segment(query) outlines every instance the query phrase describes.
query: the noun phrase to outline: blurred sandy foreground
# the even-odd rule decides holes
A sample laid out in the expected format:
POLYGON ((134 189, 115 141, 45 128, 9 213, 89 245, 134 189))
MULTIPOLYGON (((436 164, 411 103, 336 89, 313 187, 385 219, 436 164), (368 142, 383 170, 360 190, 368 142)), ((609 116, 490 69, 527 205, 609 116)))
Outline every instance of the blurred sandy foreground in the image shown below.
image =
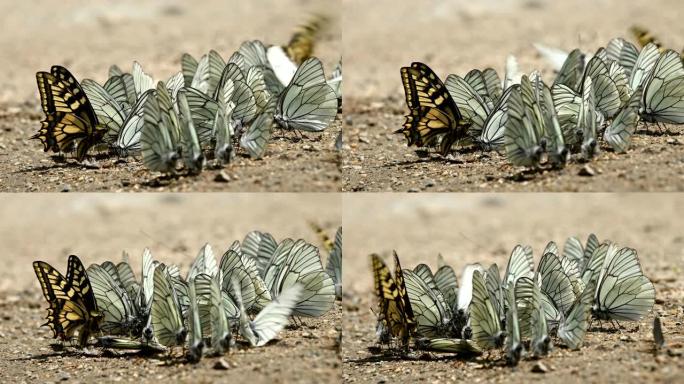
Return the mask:
POLYGON ((312 14, 319 13, 330 16, 332 22, 314 53, 323 61, 328 74, 338 61, 341 53, 340 0, 257 0, 241 1, 211 0, 193 1, 171 0, 104 0, 98 1, 76 0, 59 1, 43 0, 0 0, 0 25, 4 26, 0 38, 0 67, 3 73, 0 77, 0 103, 14 104, 29 101, 38 106, 38 96, 35 81, 35 72, 49 69, 51 65, 60 64, 70 69, 78 79, 91 78, 100 82, 106 80, 108 67, 115 63, 125 70, 130 70, 133 60, 139 61, 145 70, 157 80, 165 80, 180 69, 180 57, 186 51, 197 58, 211 49, 217 50, 226 60, 245 40, 259 39, 270 45, 286 44, 295 28, 309 19, 312 14))
POLYGON ((425 263, 435 270, 438 252, 455 268, 458 276, 465 264, 479 262, 486 266, 496 261, 501 273, 505 272, 509 254, 516 244, 532 245, 536 264, 546 243, 553 240, 562 248, 567 236, 578 236, 583 243, 591 232, 595 233, 601 241, 609 239, 620 245, 636 248, 645 274, 656 280, 662 271, 679 276, 684 265, 684 219, 681 213, 684 206, 684 194, 635 193, 631 194, 530 193, 486 194, 422 194, 418 195, 374 193, 370 194, 345 194, 343 198, 344 212, 344 257, 343 282, 346 293, 368 295, 372 286, 369 253, 382 254, 392 269, 391 251, 396 250, 404 268, 412 268, 419 263, 425 263))
POLYGON ((528 73, 535 69, 544 70, 545 79, 552 79, 549 64, 538 55, 532 44, 536 42, 570 51, 575 48, 593 52, 612 38, 621 36, 634 42, 627 29, 634 24, 645 26, 658 36, 664 45, 680 51, 683 45, 684 24, 681 20, 684 4, 681 0, 450 0, 343 0, 344 20, 345 97, 367 99, 393 97, 403 99, 399 69, 415 61, 424 61, 442 78, 451 73, 463 75, 473 68, 493 67, 502 76, 507 55, 513 54, 518 58, 521 72, 528 73))
POLYGON ((149 247, 155 258, 163 262, 179 264, 184 275, 202 246, 209 241, 218 259, 234 240, 242 240, 248 231, 257 230, 268 231, 279 241, 287 237, 304 239, 320 247, 320 241, 307 224, 309 220, 319 222, 332 237, 341 222, 340 194, 239 194, 147 194, 143 195, 87 194, 0 194, 0 240, 3 250, 0 260, 0 292, 7 293, 29 290, 38 294, 40 290, 31 265, 33 260, 44 260, 65 273, 67 256, 72 253, 78 255, 86 266, 108 260, 119 262, 123 249, 131 253, 131 263, 136 274, 140 269, 143 247, 149 247))

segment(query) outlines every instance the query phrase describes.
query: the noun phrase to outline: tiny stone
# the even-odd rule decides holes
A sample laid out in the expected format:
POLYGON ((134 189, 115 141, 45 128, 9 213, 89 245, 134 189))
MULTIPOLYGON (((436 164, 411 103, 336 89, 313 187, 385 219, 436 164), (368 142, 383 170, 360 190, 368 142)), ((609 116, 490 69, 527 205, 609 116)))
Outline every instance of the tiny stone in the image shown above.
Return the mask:
POLYGON ((425 187, 431 187, 435 186, 436 182, 433 180, 427 180, 425 184, 425 187))
POLYGON ((420 192, 420 189, 416 188, 411 188, 407 191, 410 193, 416 193, 420 192))
POLYGON ((71 188, 72 187, 68 184, 65 184, 60 187, 60 192, 70 192, 71 188))
POLYGON ((543 362, 539 361, 532 367, 531 372, 536 373, 545 373, 549 371, 549 369, 543 362))
POLYGON ((222 170, 215 176, 214 181, 217 182, 228 182, 232 179, 231 178, 224 170, 222 170))
POLYGON ((588 164, 587 164, 583 166, 578 173, 579 176, 593 176, 597 173, 596 172, 593 167, 592 167, 588 164))
POLYGON ((222 370, 227 370, 231 368, 231 366, 225 359, 221 358, 214 364, 213 369, 222 370))

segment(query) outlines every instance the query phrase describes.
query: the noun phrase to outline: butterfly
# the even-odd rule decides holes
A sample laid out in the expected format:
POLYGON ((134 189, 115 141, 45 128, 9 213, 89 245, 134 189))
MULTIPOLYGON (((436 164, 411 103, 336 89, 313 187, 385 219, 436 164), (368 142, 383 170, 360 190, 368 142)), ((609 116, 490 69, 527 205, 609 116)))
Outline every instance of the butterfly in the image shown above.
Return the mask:
POLYGON ((556 309, 561 313, 567 313, 575 298, 571 281, 562 266, 561 262, 557 256, 550 252, 543 255, 537 268, 537 274, 541 282, 541 292, 549 298, 556 309))
POLYGON ((652 71, 646 78, 643 83, 643 91, 639 113, 640 117, 645 121, 650 122, 661 122, 677 124, 684 124, 684 66, 680 57, 677 53, 671 50, 666 50, 657 60, 652 71))
POLYGON ((603 136, 604 140, 617 152, 626 152, 629 147, 631 140, 631 135, 635 132, 637 124, 639 120, 639 108, 643 91, 641 84, 633 93, 626 104, 622 108, 615 117, 609 126, 605 130, 603 136))
POLYGON ((326 266, 326 271, 332 278, 335 284, 335 290, 336 300, 342 300, 342 228, 341 226, 336 230, 335 240, 329 254, 326 266))
POLYGON ((266 232, 256 231, 251 231, 246 235, 241 244, 241 252, 256 261, 257 271, 263 279, 267 267, 273 254, 278 247, 278 243, 272 235, 266 232))
POLYGON ((640 51, 630 75, 628 84, 631 89, 635 90, 639 85, 643 85, 646 79, 652 71, 660 56, 660 52, 657 46, 651 43, 649 43, 640 51))
POLYGON ((457 294, 457 300, 455 317, 456 315, 462 323, 465 323, 469 317, 468 313, 470 305, 472 301, 473 293, 473 275, 475 271, 479 271, 481 273, 485 273, 484 268, 479 264, 468 264, 463 268, 460 281, 461 281, 457 294))
POLYGON ((488 116, 491 112, 491 97, 488 92, 484 78, 481 72, 477 70, 473 70, 467 74, 465 78, 452 74, 447 77, 445 84, 449 94, 457 105, 458 109, 463 115, 465 119, 471 122, 467 134, 471 137, 477 137, 481 135, 483 129, 488 116))
POLYGON ((253 320, 250 320, 242 303, 240 288, 236 283, 234 288, 236 300, 240 309, 240 317, 239 324, 240 334, 249 341, 252 346, 257 347, 265 345, 270 341, 288 324, 290 315, 293 313, 293 308, 299 304, 303 291, 303 287, 297 283, 295 283, 279 293, 277 297, 260 311, 253 320))
POLYGON ((425 64, 418 62, 413 62, 410 67, 401 67, 401 73, 402 81, 409 110, 402 128, 394 133, 403 133, 410 146, 414 144, 420 147, 440 145, 440 153, 446 156, 454 143, 466 137, 471 123, 465 120, 454 100, 445 86, 436 74, 425 64))
POLYGON ((505 151, 507 158, 513 165, 522 166, 537 166, 541 160, 541 156, 544 150, 535 131, 533 122, 529 112, 523 101, 521 89, 517 88, 512 90, 508 100, 508 119, 505 127, 504 136, 505 151))
POLYGON ((313 132, 319 132, 328 128, 337 115, 337 96, 332 88, 327 84, 322 65, 319 59, 312 57, 301 63, 290 82, 277 99, 274 118, 278 125, 286 129, 313 132))
MULTIPOLYGON (((429 268, 427 268, 427 275, 421 274, 419 270, 409 271, 411 270, 402 270, 405 282, 406 289, 415 319, 417 323, 416 334, 420 336, 431 337, 440 337, 451 336, 449 328, 451 317, 451 310, 447 305, 441 293, 437 288, 429 268)), ((420 266, 428 267, 422 264, 420 266)))
POLYGON ((615 38, 610 41, 606 47, 606 52, 608 59, 613 60, 624 69, 628 79, 631 74, 637 60, 639 53, 638 49, 631 43, 621 38, 615 38))
POLYGON ((200 142, 198 136, 191 114, 186 92, 183 88, 178 92, 177 101, 179 111, 178 118, 181 129, 181 138, 182 153, 185 166, 190 174, 199 174, 204 166, 205 159, 200 146, 200 142))
POLYGON ((153 298, 151 308, 151 320, 154 337, 160 344, 168 347, 184 345, 188 331, 184 322, 180 300, 180 295, 170 273, 171 268, 164 265, 158 265, 154 271, 154 287, 153 298))
POLYGON ((44 151, 52 150, 56 152, 60 151, 64 152, 70 150, 76 144, 76 159, 81 162, 86 156, 89 149, 103 139, 107 129, 99 123, 89 99, 74 76, 65 68, 61 66, 53 66, 50 73, 44 72, 38 72, 36 76, 42 108, 46 116, 41 122, 41 129, 30 139, 39 139, 44 147, 44 151))
POLYGON ((188 279, 189 311, 188 310, 187 321, 189 325, 189 347, 186 355, 189 362, 196 363, 200 361, 203 354, 204 346, 202 327, 202 323, 200 317, 198 298, 196 291, 195 277, 193 277, 188 279))
POLYGON ((457 308, 458 290, 458 281, 452 266, 445 264, 443 258, 438 269, 434 275, 434 281, 438 289, 442 294, 447 305, 452 311, 457 308))
POLYGON ((594 304, 591 310, 594 317, 603 320, 618 320, 637 321, 653 308, 655 300, 655 289, 652 283, 642 272, 636 251, 630 248, 623 248, 605 259, 603 268, 598 279, 594 304))
POLYGON ((287 45, 283 46, 274 45, 267 49, 266 54, 269 64, 280 82, 284 85, 290 83, 296 71, 297 67, 311 57, 314 48, 315 42, 318 38, 320 33, 331 21, 326 17, 321 15, 315 15, 314 17, 296 29, 287 45))
POLYGON ((264 282, 272 297, 277 297, 284 290, 296 283, 301 284, 303 289, 298 302, 293 311, 293 316, 318 317, 329 311, 333 306, 335 299, 335 288, 333 280, 323 268, 318 248, 301 239, 295 241, 291 239, 285 239, 280 243, 270 259, 264 274, 264 282))
POLYGON ((499 317, 491 301, 489 293, 486 287, 485 279, 485 275, 478 270, 474 270, 472 277, 472 299, 469 306, 470 322, 470 326, 472 330, 472 337, 479 347, 486 349, 499 348, 503 345, 506 334, 502 331, 499 317))
POLYGON ((151 170, 170 174, 176 172, 176 165, 179 158, 178 149, 179 139, 179 127, 178 118, 175 112, 170 96, 166 90, 158 85, 157 89, 153 97, 149 97, 145 103, 144 110, 144 123, 140 140, 141 144, 142 156, 144 165, 151 170))
POLYGON ((525 351, 521 341, 520 328, 518 317, 515 293, 515 287, 511 286, 506 290, 507 292, 506 298, 508 305, 508 310, 506 313, 506 329, 507 333, 505 350, 506 352, 506 359, 510 365, 517 365, 525 351))
POLYGON ((221 356, 231 348, 233 341, 230 324, 228 318, 237 318, 238 309, 233 300, 226 292, 222 292, 220 282, 221 278, 216 278, 204 273, 199 273, 193 277, 198 296, 202 299, 198 304, 198 310, 200 315, 202 332, 204 338, 210 331, 211 339, 211 347, 214 353, 221 356))
POLYGON ((66 277, 47 263, 42 261, 34 261, 33 267, 42 289, 43 294, 49 305, 46 325, 53 331, 54 337, 63 340, 70 340, 78 331, 78 344, 81 348, 85 347, 91 334, 99 331, 99 324, 104 316, 99 310, 85 269, 79 258, 74 255, 69 255, 66 277))
POLYGON ((394 252, 395 266, 395 274, 393 276, 389 269, 379 256, 376 253, 371 255, 375 289, 375 293, 378 300, 378 323, 382 324, 382 328, 386 330, 388 335, 399 338, 403 347, 407 350, 409 337, 414 334, 417 324, 408 295, 405 283, 403 272, 396 252, 394 252))
POLYGON ((592 159, 598 151, 596 112, 596 101, 591 78, 586 78, 583 86, 579 117, 578 116, 577 132, 581 132, 582 136, 581 152, 585 159, 592 159))
POLYGON ((88 267, 87 272, 95 297, 99 309, 104 316, 100 324, 100 329, 104 332, 110 335, 118 335, 139 336, 147 319, 142 317, 135 302, 136 297, 131 297, 122 284, 117 266, 110 262, 106 262, 101 265, 93 264, 88 267))
POLYGON ((557 335, 570 349, 579 349, 583 342, 588 326, 592 303, 596 285, 595 281, 591 281, 584 289, 582 293, 576 298, 567 316, 564 315, 558 326, 557 335))
POLYGON ((416 339, 415 344, 416 348, 420 350, 424 350, 440 352, 455 353, 463 355, 478 355, 482 354, 482 351, 478 345, 471 340, 465 339, 435 338, 428 338, 425 337, 416 339))

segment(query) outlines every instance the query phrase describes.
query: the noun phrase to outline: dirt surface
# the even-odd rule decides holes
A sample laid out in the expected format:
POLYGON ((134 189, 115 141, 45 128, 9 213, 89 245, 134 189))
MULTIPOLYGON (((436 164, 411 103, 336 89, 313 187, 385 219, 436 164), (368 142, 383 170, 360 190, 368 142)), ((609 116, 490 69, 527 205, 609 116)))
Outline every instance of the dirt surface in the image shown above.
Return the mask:
POLYGON ((493 67, 502 76, 507 55, 514 53, 524 74, 536 69, 542 70, 545 79, 552 79, 552 71, 548 63, 538 55, 532 44, 536 42, 570 51, 576 47, 591 53, 618 35, 634 41, 627 31, 634 23, 650 28, 666 46, 678 50, 684 45, 681 39, 684 27, 676 17, 683 10, 681 1, 663 0, 645 2, 610 0, 550 1, 546 0, 422 1, 382 1, 344 0, 345 99, 345 151, 343 163, 344 191, 684 191, 684 131, 681 126, 667 126, 668 134, 663 134, 651 126, 650 133, 640 132, 628 153, 621 156, 605 149, 591 164, 595 176, 581 176, 583 165, 573 160, 565 170, 525 174, 520 169, 508 165, 502 155, 466 149, 456 153, 454 161, 420 159, 402 136, 391 133, 402 127, 406 110, 399 69, 415 61, 425 62, 444 80, 449 73, 463 75, 473 68, 493 67))
POLYGON ((66 164, 53 161, 36 140, 27 140, 39 128, 42 115, 34 73, 56 64, 65 65, 78 79, 91 78, 101 83, 105 81, 109 66, 115 64, 128 71, 135 59, 156 79, 166 79, 180 69, 180 55, 186 51, 197 58, 214 48, 226 59, 245 40, 260 39, 268 45, 287 43, 297 26, 307 21, 315 13, 327 15, 332 22, 323 33, 313 53, 322 60, 329 75, 341 56, 340 2, 336 0, 314 1, 303 0, 231 2, 216 0, 204 1, 199 5, 181 1, 105 1, 94 3, 81 0, 56 4, 45 0, 20 3, 0 0, 0 21, 10 33, 0 35, 0 46, 4 50, 0 62, 4 74, 0 82, 0 191, 135 191, 139 190, 208 191, 339 191, 341 175, 338 153, 334 149, 334 142, 342 126, 338 120, 322 134, 310 134, 301 141, 291 135, 276 131, 263 160, 253 161, 240 155, 237 161, 224 169, 228 177, 221 177, 218 170, 210 170, 197 177, 183 177, 172 180, 159 180, 158 176, 145 170, 140 161, 119 162, 114 159, 99 159, 97 169, 85 168, 70 161, 66 164))
POLYGON ((684 284, 680 278, 684 261, 684 239, 681 230, 684 220, 679 213, 684 200, 679 194, 458 194, 401 195, 379 194, 346 194, 344 198, 345 252, 343 314, 343 380, 350 383, 411 382, 490 382, 525 383, 539 380, 552 383, 577 382, 623 383, 628 382, 678 382, 684 373, 684 331, 684 284), (622 322, 619 332, 612 332, 610 327, 589 332, 580 351, 569 351, 557 342, 550 356, 538 361, 525 359, 515 368, 504 366, 496 352, 490 358, 460 359, 437 353, 429 359, 402 360, 371 354, 367 348, 375 345, 375 321, 369 308, 374 305, 369 253, 380 252, 392 266, 391 251, 396 250, 404 268, 412 268, 422 261, 435 269, 439 252, 453 266, 458 275, 465 264, 477 262, 487 265, 496 262, 503 271, 511 250, 517 244, 530 244, 535 252, 535 262, 539 261, 539 254, 548 241, 554 240, 561 245, 568 236, 578 236, 584 241, 590 232, 596 233, 600 240, 610 239, 621 245, 636 248, 645 274, 655 283, 656 303, 654 310, 661 318, 668 350, 654 356, 651 313, 638 323, 622 322), (546 373, 532 373, 533 367, 540 361, 550 370, 546 373))
POLYGON ((144 247, 150 247, 156 260, 178 264, 185 274, 201 246, 208 241, 219 256, 235 240, 241 240, 248 231, 258 229, 272 233, 279 240, 286 237, 301 238, 318 245, 318 239, 306 222, 315 219, 331 236, 341 223, 340 196, 336 194, 229 194, 137 195, 5 195, 0 197, 0 216, 14 220, 3 220, 0 226, 4 251, 0 273, 0 382, 156 382, 189 382, 198 383, 221 382, 282 383, 297 382, 312 383, 341 381, 341 361, 335 346, 341 320, 341 306, 337 303, 332 311, 318 319, 305 319, 302 327, 283 331, 278 342, 259 349, 239 349, 223 357, 229 367, 226 371, 213 368, 220 358, 206 357, 196 366, 175 361, 171 363, 164 357, 117 356, 92 350, 93 356, 53 351, 49 345, 55 341, 49 328, 40 326, 44 321, 46 304, 31 266, 33 260, 45 260, 64 273, 68 254, 77 254, 85 264, 120 260, 122 249, 131 253, 131 264, 138 277, 141 266, 140 255, 144 247))

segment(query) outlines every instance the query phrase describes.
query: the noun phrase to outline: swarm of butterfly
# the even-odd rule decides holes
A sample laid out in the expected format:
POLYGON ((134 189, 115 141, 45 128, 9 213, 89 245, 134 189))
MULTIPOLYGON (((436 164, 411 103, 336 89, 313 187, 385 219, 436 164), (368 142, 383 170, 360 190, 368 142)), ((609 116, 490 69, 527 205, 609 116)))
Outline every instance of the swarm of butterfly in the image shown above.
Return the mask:
POLYGON ((326 78, 320 59, 311 56, 314 39, 324 20, 317 18, 295 34, 289 45, 266 47, 260 40, 246 41, 226 61, 213 49, 198 60, 186 53, 181 57, 181 71, 164 81, 155 82, 136 61, 129 74, 114 65, 109 70, 109 77, 103 86, 88 78, 79 83, 65 67, 53 66, 50 73, 38 71, 37 79, 43 110, 46 116, 39 131, 32 138, 41 140, 45 151, 64 153, 75 150, 77 161, 83 161, 92 147, 101 148, 119 157, 138 156, 149 170, 174 175, 179 169, 179 159, 186 173, 195 174, 200 173, 209 158, 219 166, 229 163, 240 149, 253 158, 262 158, 274 128, 299 132, 322 132, 333 122, 341 105, 341 59, 330 79, 326 78))
POLYGON ((552 62, 557 73, 552 83, 545 82, 539 71, 520 75, 515 57, 509 55, 503 82, 493 68, 471 70, 463 77, 451 73, 444 82, 426 65, 417 61, 400 70, 409 112, 403 127, 395 132, 404 134, 409 146, 438 147, 442 156, 448 155, 454 145, 478 145, 483 151, 503 151, 511 164, 534 169, 544 166, 563 167, 573 153, 583 160, 590 160, 599 152, 601 140, 615 152, 626 152, 639 122, 678 124, 684 123, 684 68, 680 54, 649 42, 640 50, 623 38, 615 38, 592 56, 575 49, 569 53, 537 44, 537 49, 552 62))
POLYGON ((329 255, 324 269, 318 247, 303 240, 285 239, 278 243, 270 233, 253 231, 231 245, 218 262, 210 245, 203 246, 184 278, 176 265, 162 263, 154 259, 148 248, 142 253, 142 271, 138 280, 127 261, 129 256, 124 252, 123 260, 117 264, 109 261, 90 265, 86 270, 78 256, 69 256, 66 277, 46 262, 36 261, 33 266, 48 305, 47 324, 52 330, 56 339, 69 342, 77 336, 77 347, 86 348, 92 336, 96 336, 95 346, 111 349, 135 350, 154 353, 171 352, 174 347, 183 347, 188 361, 197 363, 204 354, 221 355, 228 353, 238 335, 245 344, 258 348, 273 340, 292 319, 321 316, 331 309, 336 299, 341 300, 342 231, 340 226, 333 242, 325 235, 324 243, 329 255))
POLYGON ((655 290, 653 284, 643 273, 635 249, 621 247, 609 241, 600 242, 592 233, 584 246, 576 237, 568 238, 561 253, 555 242, 548 242, 535 271, 531 247, 518 245, 513 249, 503 277, 495 263, 486 269, 480 264, 465 265, 458 285, 454 269, 439 256, 439 269, 434 274, 426 264, 419 264, 413 270, 402 269, 395 251, 395 274, 391 273, 387 266, 377 254, 371 255, 376 295, 378 300, 376 333, 379 343, 399 346, 404 353, 408 352, 410 338, 414 339, 415 349, 464 354, 480 354, 484 351, 504 348, 507 362, 515 366, 523 356, 538 357, 548 354, 556 342, 574 350, 580 348, 592 321, 615 323, 619 321, 638 321, 652 309, 655 301, 655 290))

